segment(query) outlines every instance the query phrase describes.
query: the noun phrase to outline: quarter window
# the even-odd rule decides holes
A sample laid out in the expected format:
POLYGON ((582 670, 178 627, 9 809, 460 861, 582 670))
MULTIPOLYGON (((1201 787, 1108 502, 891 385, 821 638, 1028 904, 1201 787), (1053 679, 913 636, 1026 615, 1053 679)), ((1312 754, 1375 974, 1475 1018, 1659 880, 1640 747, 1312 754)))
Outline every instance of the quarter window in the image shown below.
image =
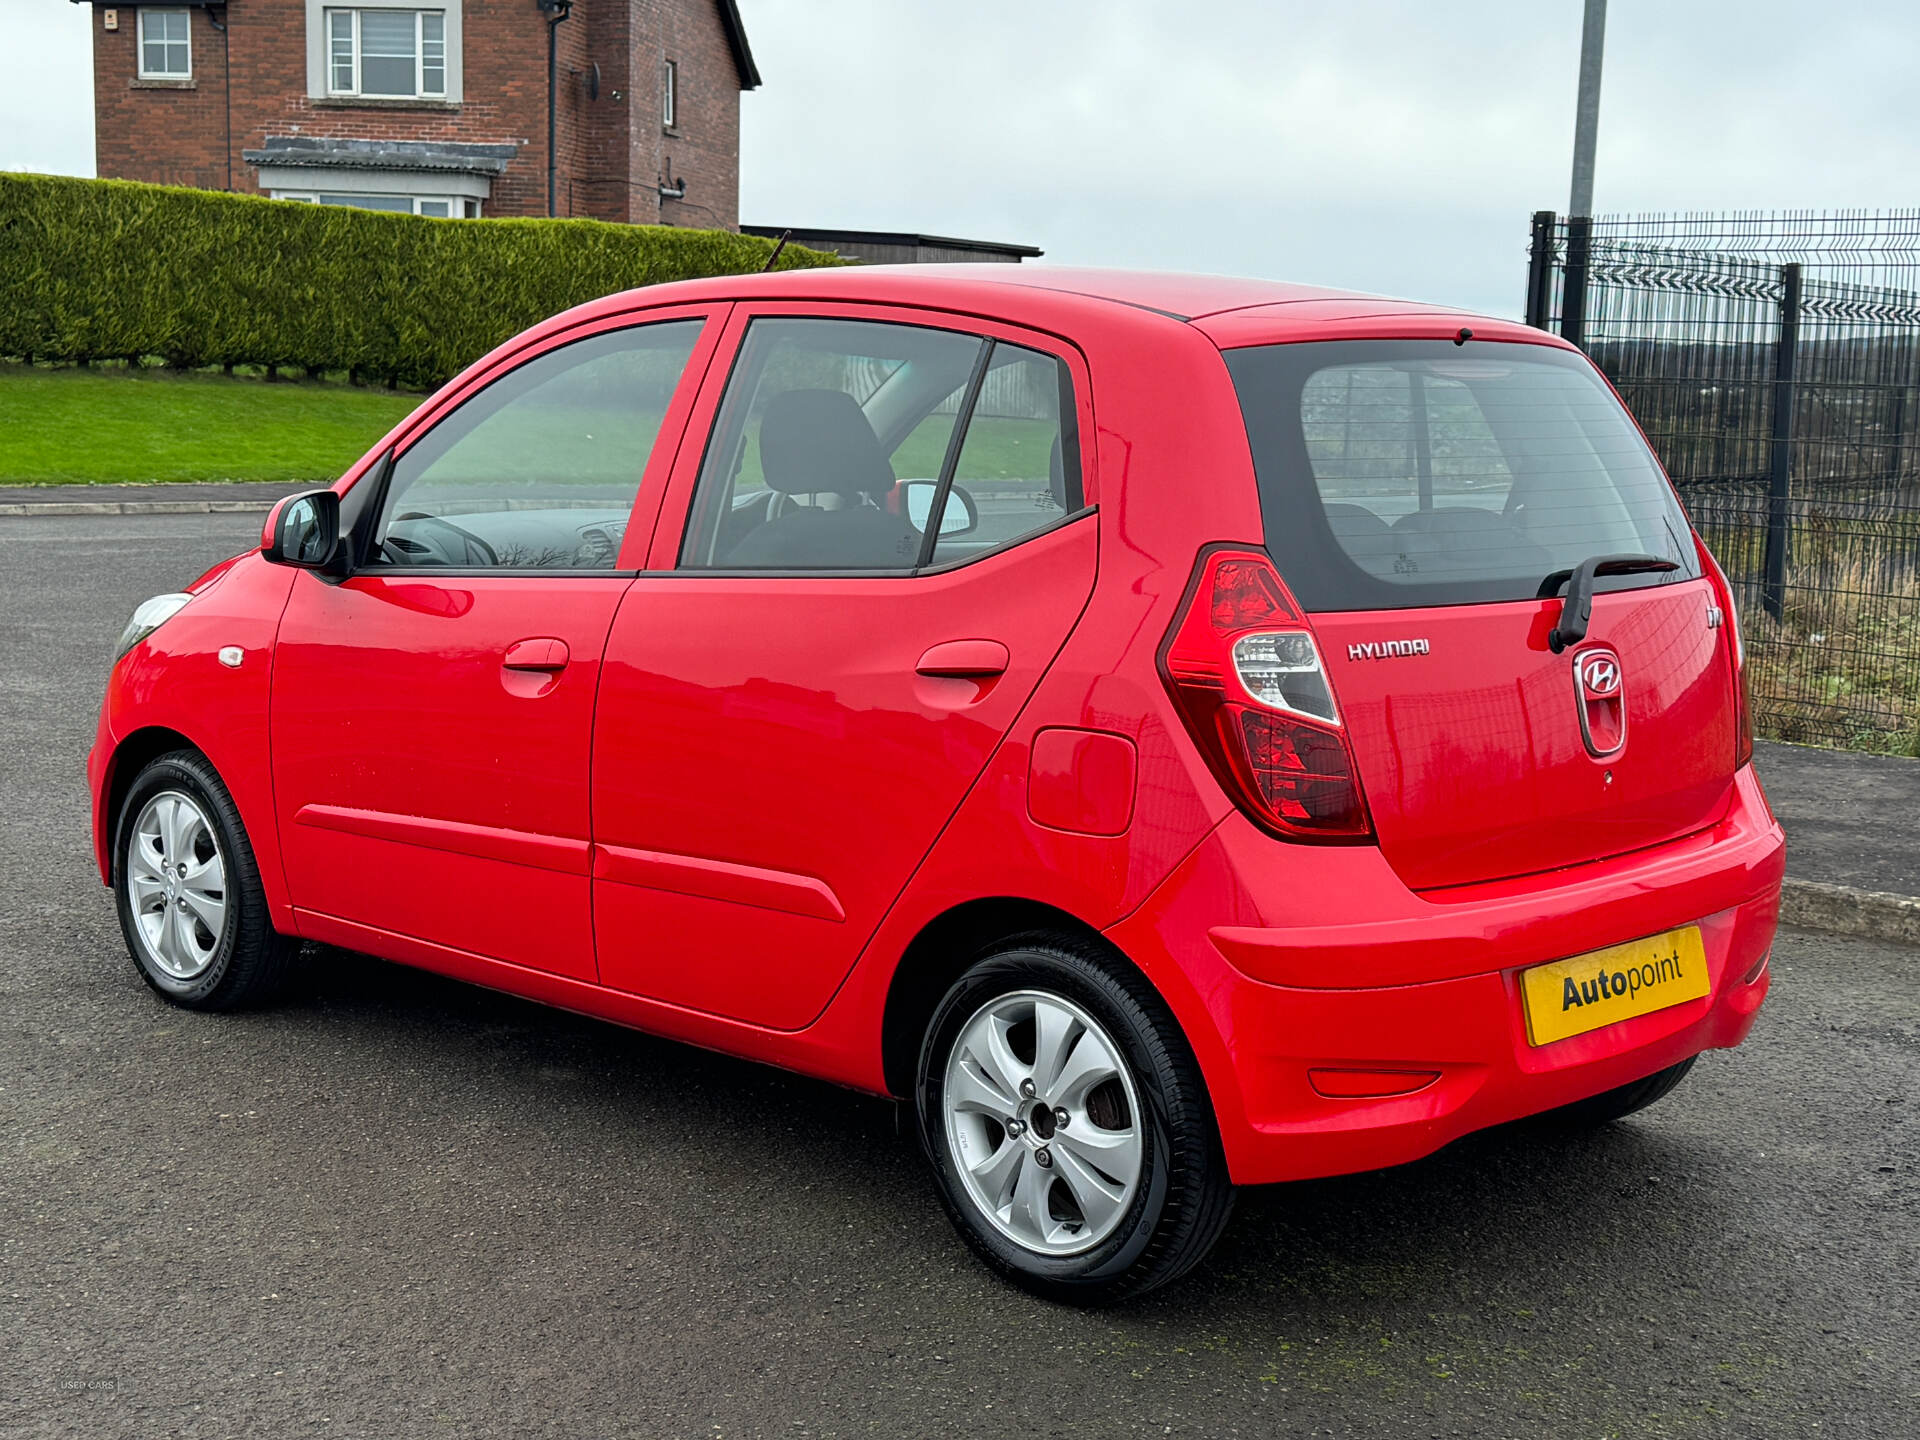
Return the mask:
POLYGON ((970 527, 961 528, 949 514, 931 557, 937 566, 1000 547, 1050 527, 1081 506, 1077 445, 1070 445, 1063 415, 1071 416, 1071 391, 1065 367, 1054 357, 1010 344, 996 344, 976 397, 951 481, 972 500, 974 517, 970 527))
POLYGON ((138 11, 140 48, 139 74, 141 78, 178 80, 191 78, 191 49, 189 12, 184 9, 142 9, 138 11))
POLYGON ((383 98, 443 98, 447 92, 446 20, 444 11, 383 9, 326 9, 328 90, 330 94, 383 98))
POLYGON ((550 350, 497 380, 442 419, 394 462, 369 558, 372 568, 450 567, 468 569, 603 571, 613 569, 633 503, 664 415, 704 322, 684 319, 610 332, 550 350))
POLYGON ((1046 528, 1081 506, 1078 466, 1066 369, 1051 356, 975 336, 908 325, 841 320, 765 319, 751 323, 720 406, 699 479, 679 566, 737 571, 905 572, 965 560, 1046 528))

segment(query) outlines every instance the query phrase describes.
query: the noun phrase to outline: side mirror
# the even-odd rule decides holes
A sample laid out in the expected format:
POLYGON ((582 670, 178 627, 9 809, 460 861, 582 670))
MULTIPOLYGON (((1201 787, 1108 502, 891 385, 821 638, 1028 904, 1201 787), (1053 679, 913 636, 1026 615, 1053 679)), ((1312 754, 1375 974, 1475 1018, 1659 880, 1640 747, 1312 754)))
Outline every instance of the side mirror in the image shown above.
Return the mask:
MULTIPOLYGON (((950 488, 946 504, 941 514, 939 534, 944 538, 968 534, 976 528, 978 521, 977 505, 970 493, 957 483, 950 488)), ((915 529, 925 534, 938 484, 935 480, 916 479, 901 482, 906 517, 915 529)))
POLYGON ((326 570, 333 564, 341 549, 339 495, 329 488, 300 494, 282 502, 274 515, 270 537, 263 547, 263 557, 272 562, 311 570, 326 570))

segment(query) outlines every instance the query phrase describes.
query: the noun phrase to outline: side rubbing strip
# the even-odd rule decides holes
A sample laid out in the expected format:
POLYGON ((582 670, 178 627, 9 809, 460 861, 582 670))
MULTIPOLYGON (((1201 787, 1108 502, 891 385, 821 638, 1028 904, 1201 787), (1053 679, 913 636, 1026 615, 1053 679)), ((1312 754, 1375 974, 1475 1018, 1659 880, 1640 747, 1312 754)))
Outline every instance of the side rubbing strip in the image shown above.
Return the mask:
POLYGON ((588 841, 416 816, 324 805, 306 805, 296 813, 295 824, 571 874, 587 875, 590 847, 588 841))
POLYGON ((818 878, 703 858, 611 846, 594 846, 593 876, 599 880, 758 907, 836 922, 845 921, 844 911, 830 887, 818 878))

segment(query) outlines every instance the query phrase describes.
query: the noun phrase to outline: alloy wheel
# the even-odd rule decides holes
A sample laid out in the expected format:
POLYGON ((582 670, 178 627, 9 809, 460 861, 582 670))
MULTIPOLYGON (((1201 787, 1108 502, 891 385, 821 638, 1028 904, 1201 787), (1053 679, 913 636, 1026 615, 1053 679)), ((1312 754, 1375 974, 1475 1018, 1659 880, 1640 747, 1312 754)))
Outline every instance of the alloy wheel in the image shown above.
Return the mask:
POLYGON ((196 980, 214 961, 227 925, 228 887, 226 867, 214 827, 200 803, 180 790, 165 790, 153 796, 141 810, 129 832, 126 874, 128 901, 145 960, 166 980, 184 983, 196 980))
POLYGON ((1002 1235, 1038 1255, 1067 1256, 1089 1250, 1110 1236, 1125 1218, 1139 1187, 1145 1156, 1141 1113, 1133 1078, 1113 1037, 1085 1009, 1057 994, 1021 989, 983 1004, 962 1026, 948 1055, 941 1101, 948 1144, 966 1192, 981 1215, 1002 1235))

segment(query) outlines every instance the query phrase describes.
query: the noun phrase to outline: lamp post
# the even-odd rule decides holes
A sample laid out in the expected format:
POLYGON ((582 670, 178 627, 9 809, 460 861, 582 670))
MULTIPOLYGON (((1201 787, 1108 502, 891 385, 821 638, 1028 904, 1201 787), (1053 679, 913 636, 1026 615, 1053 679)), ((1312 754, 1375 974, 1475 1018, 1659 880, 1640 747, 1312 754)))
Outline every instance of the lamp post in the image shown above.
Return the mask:
POLYGON ((1569 216, 1583 218, 1591 217, 1606 12, 1606 0, 1585 0, 1584 20, 1582 38, 1569 216))
POLYGON ((547 170, 547 216, 552 219, 556 214, 557 190, 557 124, 556 120, 557 26, 569 18, 572 0, 536 0, 537 8, 547 19, 548 40, 547 73, 547 119, 548 123, 547 170))

